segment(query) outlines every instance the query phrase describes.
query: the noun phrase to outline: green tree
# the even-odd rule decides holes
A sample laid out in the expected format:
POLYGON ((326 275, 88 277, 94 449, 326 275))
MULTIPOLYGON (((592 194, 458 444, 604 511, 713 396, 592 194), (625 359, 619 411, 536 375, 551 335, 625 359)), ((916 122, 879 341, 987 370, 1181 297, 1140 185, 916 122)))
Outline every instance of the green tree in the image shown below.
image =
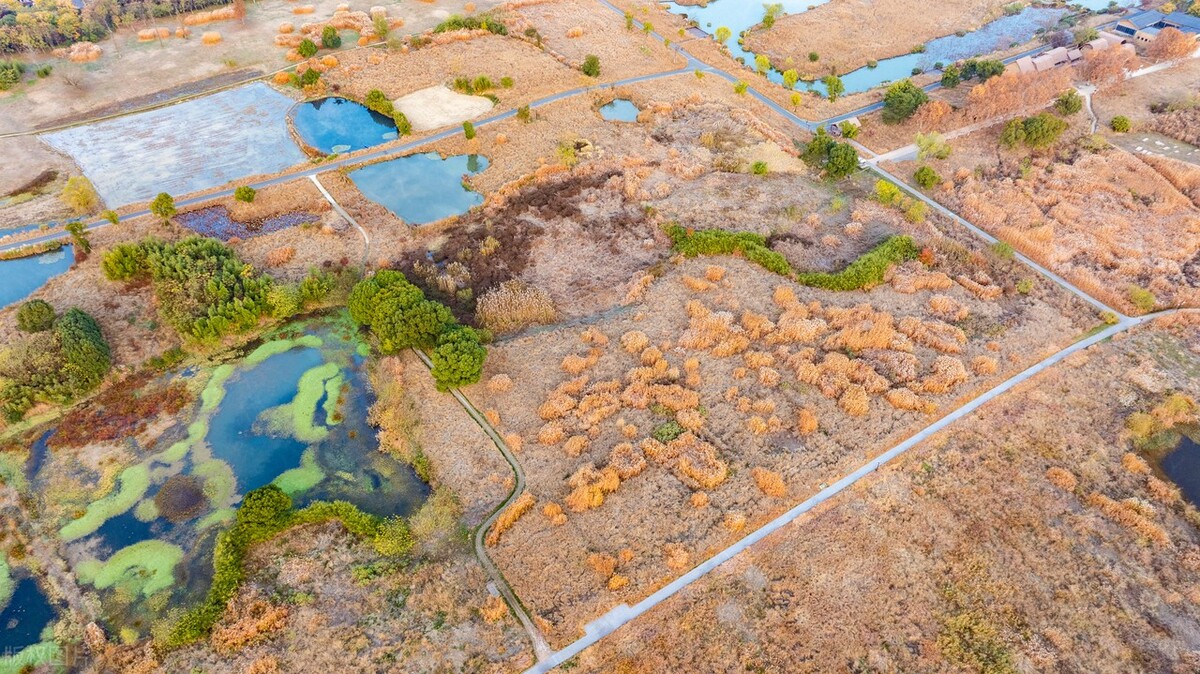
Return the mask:
POLYGON ((60 195, 61 200, 78 215, 83 215, 93 212, 99 205, 99 198, 89 178, 82 176, 73 176, 68 179, 60 195))
POLYGON ((945 67, 942 72, 941 85, 945 88, 955 88, 960 84, 962 77, 962 70, 956 65, 951 64, 945 67))
POLYGON ((55 309, 49 303, 39 298, 22 303, 17 312, 17 325, 21 331, 33 333, 48 330, 53 324, 56 317, 55 309))
POLYGON ((105 210, 101 215, 102 218, 107 221, 111 224, 115 225, 119 223, 120 219, 119 215, 115 211, 111 210, 105 210))
POLYGON ((831 102, 835 102, 845 91, 845 87, 840 77, 836 75, 833 74, 823 77, 822 81, 826 88, 828 98, 831 102))
POLYGON ((413 302, 411 295, 389 295, 384 295, 371 326, 373 334, 379 339, 379 348, 382 353, 390 354, 406 348, 428 348, 434 346, 446 326, 455 322, 448 308, 437 302, 426 299, 422 296, 413 302))
POLYGON ((352 288, 348 301, 348 307, 351 318, 360 325, 370 327, 374 321, 381 298, 380 294, 387 290, 390 294, 407 293, 416 295, 409 300, 415 302, 423 297, 423 291, 410 283, 402 273, 394 270, 385 269, 377 272, 371 277, 361 280, 352 288))
POLYGON ((236 200, 246 203, 251 203, 255 200, 257 191, 253 187, 246 185, 236 187, 234 194, 236 200))
POLYGON ((465 121, 462 126, 465 138, 468 140, 474 139, 476 136, 476 132, 473 123, 469 121, 465 121))
POLYGON ((330 49, 336 49, 342 46, 342 40, 336 28, 327 24, 322 30, 321 39, 323 47, 330 49))
POLYGON ((1131 130, 1131 122, 1129 118, 1125 116, 1116 116, 1110 121, 1110 126, 1114 132, 1124 133, 1131 130))
POLYGON ((310 58, 316 54, 318 50, 317 45, 311 40, 306 38, 301 41, 297 48, 297 52, 304 58, 310 58))
POLYGON ((586 56, 580 70, 587 76, 595 78, 600 76, 601 69, 599 57, 592 54, 586 56))
POLYGON ((406 136, 411 135, 413 130, 411 123, 405 114, 398 110, 393 113, 392 117, 397 129, 398 136, 406 136))
POLYGON ((798 71, 795 69, 787 69, 782 74, 783 82, 786 87, 793 90, 800 78, 798 71))
POLYGON ((368 93, 364 100, 364 105, 369 109, 380 114, 391 117, 394 112, 394 105, 390 99, 379 89, 371 89, 368 93))
POLYGON ((738 95, 744 95, 749 88, 749 84, 742 80, 738 80, 734 85, 734 92, 738 95))
POLYGON ((1075 114, 1082 110, 1083 104, 1083 98, 1076 90, 1072 89, 1061 94, 1055 101, 1055 109, 1061 116, 1067 116, 1075 114))
POLYGON ((1001 134, 1000 139, 1001 145, 1007 148, 1012 149, 1025 142, 1025 132, 1024 121, 1020 119, 1012 119, 1007 122, 1001 134))
POLYGON ((829 153, 829 158, 825 168, 826 175, 831 179, 838 180, 849 175, 859 168, 859 157, 853 146, 848 143, 834 143, 829 153))
POLYGON ((151 203, 149 209, 151 213, 159 217, 165 223, 169 222, 171 218, 175 216, 177 212, 174 200, 169 194, 164 192, 157 195, 151 203))
POLYGON ((1069 126, 1067 122, 1048 113, 1044 112, 1028 118, 1023 123, 1025 134, 1024 143, 1034 149, 1047 147, 1055 143, 1061 135, 1069 126))
POLYGON ((719 43, 724 44, 729 40, 732 35, 732 31, 728 27, 720 26, 715 30, 715 38, 719 43))
POLYGON ((292 499, 280 488, 272 483, 248 492, 243 498, 236 515, 236 523, 241 526, 266 530, 276 528, 285 521, 292 510, 293 504, 292 499))
POLYGON ((882 118, 885 124, 897 124, 906 120, 912 116, 920 105, 928 101, 928 96, 924 90, 912 83, 911 79, 904 79, 889 86, 885 94, 882 118))
POLYGON ((843 121, 838 125, 841 131, 842 137, 851 140, 855 139, 858 135, 861 127, 849 121, 843 121))
POLYGON ((769 58, 763 54, 759 54, 755 56, 755 63, 756 71, 761 75, 765 75, 771 66, 769 58))
POLYGON ((378 554, 388 557, 399 558, 405 557, 412 551, 416 542, 406 521, 402 517, 394 516, 384 521, 376 533, 373 543, 373 547, 378 554))
POLYGON ((812 140, 808 143, 803 145, 801 152, 800 157, 805 163, 814 168, 821 168, 828 159, 830 151, 836 142, 832 137, 828 135, 824 127, 818 127, 817 131, 812 140))
POLYGON ((487 353, 486 348, 482 346, 478 333, 471 328, 462 327, 448 330, 438 338, 437 346, 431 356, 433 367, 431 371, 440 392, 478 382, 481 376, 483 366, 487 353))
POLYGON ((65 384, 76 397, 98 386, 111 367, 111 352, 98 324, 93 317, 77 308, 71 308, 55 321, 53 328, 62 350, 63 362, 60 374, 65 384))
POLYGON ((77 249, 85 255, 90 254, 91 250, 90 239, 82 222, 78 221, 71 221, 65 226, 65 230, 70 234, 77 249))
POLYGON ((378 40, 382 41, 386 40, 390 32, 390 26, 386 16, 376 16, 373 20, 373 27, 378 40))
POLYGON ((924 189, 929 189, 941 183, 943 178, 933 169, 926 165, 922 165, 914 172, 914 179, 917 184, 924 189))
POLYGON ((918 149, 918 160, 935 159, 945 159, 950 156, 952 149, 950 145, 945 141, 942 135, 936 132, 924 133, 918 132, 915 136, 914 142, 918 149))

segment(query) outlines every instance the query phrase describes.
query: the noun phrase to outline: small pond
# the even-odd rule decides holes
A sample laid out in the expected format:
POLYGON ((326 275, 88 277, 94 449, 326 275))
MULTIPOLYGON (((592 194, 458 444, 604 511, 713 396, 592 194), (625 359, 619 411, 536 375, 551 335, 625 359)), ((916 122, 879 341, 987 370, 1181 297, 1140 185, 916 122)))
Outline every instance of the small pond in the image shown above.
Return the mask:
POLYGON ((632 122, 636 122, 640 111, 629 99, 616 99, 598 109, 602 118, 609 121, 632 122))
POLYGON ((346 153, 368 148, 397 138, 397 129, 393 119, 372 111, 354 101, 338 97, 329 97, 299 104, 292 114, 293 127, 304 143, 325 154, 346 153))
MULTIPOLYGON (((290 494, 298 508, 316 500, 346 500, 368 512, 382 516, 412 514, 428 496, 429 490, 409 466, 378 450, 377 432, 366 421, 373 400, 357 330, 343 311, 333 315, 303 320, 285 327, 235 360, 200 371, 167 376, 185 379, 194 374, 202 389, 195 404, 139 463, 123 470, 112 493, 90 504, 82 517, 66 522, 60 532, 81 583, 99 589, 106 626, 118 633, 143 634, 161 616, 162 606, 187 607, 199 600, 209 585, 214 534, 230 521, 244 493, 272 482, 290 494)), ((62 465, 51 457, 36 460, 42 467, 33 488, 53 481, 46 472, 62 465)))
POLYGON ((11 260, 0 260, 0 308, 22 301, 43 285, 50 279, 68 270, 74 261, 73 250, 69 244, 59 250, 11 260))
POLYGON ((1163 471, 1180 489, 1187 500, 1195 505, 1200 505, 1200 443, 1185 434, 1177 447, 1163 458, 1161 462, 1161 467, 1163 471))
POLYGON ((6 604, 0 606, 0 657, 12 655, 28 647, 43 642, 43 633, 56 617, 56 609, 33 578, 26 576, 12 577, 12 593, 6 604))
POLYGON ((382 205, 398 217, 413 225, 427 224, 450 216, 463 214, 473 207, 482 204, 484 199, 482 195, 464 186, 463 177, 484 171, 488 165, 487 159, 481 155, 459 155, 443 158, 434 152, 406 156, 368 166, 351 172, 350 177, 362 193, 370 199, 382 205))
POLYGON ((192 211, 176 216, 175 222, 201 235, 227 241, 234 237, 245 239, 268 234, 302 224, 319 221, 319 216, 303 212, 293 212, 270 217, 258 222, 245 223, 234 221, 231 217, 228 209, 223 206, 213 206, 192 211))

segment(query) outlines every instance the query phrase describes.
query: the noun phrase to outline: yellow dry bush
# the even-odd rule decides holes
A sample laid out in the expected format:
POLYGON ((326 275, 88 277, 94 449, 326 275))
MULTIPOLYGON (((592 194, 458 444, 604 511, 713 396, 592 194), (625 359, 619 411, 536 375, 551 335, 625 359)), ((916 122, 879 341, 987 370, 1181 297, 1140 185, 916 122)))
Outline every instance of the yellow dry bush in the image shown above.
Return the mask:
POLYGON ((772 298, 775 305, 781 309, 788 309, 792 307, 800 306, 794 290, 791 286, 781 286, 774 287, 772 298))
POLYGON ((941 394, 948 392, 970 378, 962 361, 951 356, 940 356, 935 359, 932 368, 932 373, 921 382, 921 390, 926 393, 941 394))
POLYGON ((506 604, 500 596, 489 596, 480 612, 481 616, 488 623, 494 623, 504 618, 508 613, 508 609, 506 604))
POLYGON ((710 501, 708 494, 702 491, 697 491, 692 494, 689 499, 689 504, 694 508, 702 508, 707 506, 710 501))
POLYGON ((904 317, 898 324, 898 330, 913 341, 924 346, 946 353, 960 353, 967 340, 965 333, 959 328, 936 320, 922 321, 913 317, 904 317))
POLYGON ((751 416, 747 421, 747 427, 753 435, 762 435, 768 432, 768 426, 766 420, 758 416, 751 416))
POLYGON ((290 73, 281 71, 275 74, 272 79, 273 82, 278 85, 286 85, 290 83, 291 79, 290 73))
POLYGON ((498 411, 490 408, 484 411, 484 416, 488 423, 495 427, 499 426, 501 422, 501 419, 498 411))
POLYGON ((917 393, 905 388, 895 388, 887 391, 884 395, 885 400, 896 409, 918 411, 926 413, 930 413, 934 411, 935 407, 931 402, 923 400, 917 393))
POLYGON ((612 394, 616 394, 622 391, 623 387, 622 381, 616 378, 611 380, 603 380, 595 382, 588 387, 588 393, 612 394))
POLYGON ((580 336, 581 341, 586 344, 591 344, 597 346, 606 346, 609 342, 609 338, 594 326, 589 326, 580 336))
POLYGON ((748 372, 747 368, 743 367, 736 367, 732 372, 733 378, 738 379, 743 379, 747 376, 748 372))
POLYGON ((630 582, 627 577, 619 574, 615 574, 607 580, 607 588, 611 591, 617 591, 627 586, 630 582))
POLYGON ((566 432, 561 423, 555 422, 550 422, 541 427, 537 436, 539 444, 546 446, 552 446, 562 442, 566 436, 566 432))
POLYGON ((688 276, 682 276, 682 283, 690 290, 697 292, 703 292, 712 288, 713 284, 706 280, 688 276))
POLYGON ((650 387, 643 381, 634 381, 621 393, 620 400, 623 405, 632 409, 646 409, 651 404, 652 400, 650 392, 650 387))
POLYGON ((583 36, 584 32, 583 28, 579 26, 576 26, 569 29, 566 33, 566 37, 571 38, 577 38, 583 36))
POLYGON ((668 385, 653 385, 649 387, 649 393, 655 402, 675 412, 690 408, 698 408, 700 404, 699 393, 685 388, 677 384, 668 385))
POLYGON ((870 400, 864 388, 859 385, 851 385, 846 388, 844 392, 838 400, 838 405, 848 414, 852 416, 865 416, 870 410, 869 404, 870 400))
POLYGON ((664 555, 668 568, 675 571, 682 571, 686 569, 690 566, 690 556, 686 548, 679 544, 671 543, 664 546, 664 555))
POLYGON ((1181 492, 1178 487, 1151 475, 1147 477, 1147 489, 1151 497, 1160 502, 1169 505, 1173 505, 1181 500, 1181 492))
POLYGON ((736 533, 744 530, 747 520, 744 514, 740 513, 727 513, 723 520, 722 525, 731 532, 736 533))
POLYGON ((643 366, 652 366, 663 359, 663 352, 654 346, 650 346, 643 350, 640 355, 640 361, 643 366))
POLYGON ((749 398, 743 397, 739 397, 735 405, 735 409, 740 413, 745 414, 751 412, 752 402, 749 398))
POLYGON ((587 448, 589 444, 589 440, 587 436, 581 435, 573 435, 567 439, 564 445, 564 450, 568 456, 575 457, 580 456, 587 448))
POLYGON ((624 420, 618 420, 617 427, 622 436, 629 439, 633 439, 639 435, 639 430, 636 425, 624 422, 624 420))
POLYGON ((281 34, 289 34, 294 32, 295 28, 293 23, 289 22, 283 22, 279 25, 278 32, 281 34))
POLYGON ((1175 393, 1170 395, 1160 404, 1151 411, 1151 415, 1164 427, 1169 428, 1179 424, 1192 422, 1196 420, 1196 403, 1188 396, 1179 393, 1175 393))
POLYGON ((587 559, 587 565, 601 577, 606 580, 614 574, 617 566, 617 559, 610 555, 603 553, 591 553, 587 559))
POLYGON ((750 339, 744 335, 738 334, 733 334, 724 339, 718 341, 711 351, 712 355, 719 358, 723 358, 735 355, 744 351, 750 347, 750 339))
POLYGON ((542 510, 543 515, 555 526, 561 526, 567 522, 567 517, 561 506, 554 502, 550 502, 545 505, 542 510))
POLYGON ((757 369, 761 367, 768 367, 774 365, 775 359, 773 355, 769 353, 761 351, 749 351, 743 354, 743 359, 747 367, 751 369, 757 369))
POLYGON ((730 386, 732 387, 727 388, 723 395, 724 400, 727 402, 733 402, 739 395, 739 387, 735 386, 730 386))
POLYGON ((505 374, 498 374, 490 377, 486 385, 489 392, 496 393, 501 393, 510 391, 513 387, 513 383, 510 377, 505 374))
POLYGON ((798 413, 797 424, 797 431, 801 436, 809 435, 816 431, 819 425, 817 416, 811 408, 806 407, 800 409, 798 413))
POLYGON ((1046 477, 1052 484, 1061 489, 1068 492, 1072 492, 1076 489, 1078 482, 1074 474, 1064 468, 1058 467, 1052 467, 1046 471, 1046 477))
POLYGON ((719 457, 715 448, 690 432, 685 432, 668 444, 669 451, 675 452, 678 457, 674 467, 674 473, 683 483, 693 489, 712 489, 724 482, 728 473, 728 467, 719 457))
POLYGON ((869 350, 860 354, 862 360, 871 364, 876 371, 881 373, 893 381, 900 383, 906 383, 916 380, 921 366, 920 360, 914 354, 890 350, 869 350))
POLYGON ((339 61, 335 56, 331 55, 327 55, 321 58, 321 64, 327 68, 331 68, 335 67, 339 65, 339 61))
POLYGON ((752 469, 751 473, 756 485, 765 495, 773 497, 783 497, 787 495, 787 487, 782 478, 779 474, 763 467, 756 467, 752 469))
POLYGON ((509 433, 504 435, 503 439, 506 446, 514 453, 520 453, 523 447, 523 439, 518 433, 509 433))
POLYGON ((600 393, 591 393, 581 399, 575 414, 586 426, 595 426, 620 412, 622 405, 619 397, 612 394, 600 393))
POLYGON ((987 356, 981 355, 973 358, 971 363, 972 371, 976 374, 981 376, 995 374, 998 370, 998 361, 994 358, 987 356))
POLYGON ((756 413, 762 415, 770 415, 775 413, 776 409, 776 403, 770 399, 761 399, 753 402, 750 408, 756 413))
POLYGON ((781 374, 775 369, 768 367, 764 367, 759 370, 759 383, 764 386, 773 388, 779 385, 781 381, 781 374))
POLYGON ((525 492, 519 497, 507 508, 500 515, 487 535, 485 542, 490 547, 495 546, 499 541, 503 533, 510 529, 525 514, 534 507, 536 500, 532 494, 525 492))
POLYGON ((782 314, 776 324, 776 330, 769 335, 766 341, 770 344, 789 344, 794 343, 809 344, 814 343, 829 330, 829 325, 825 320, 818 318, 809 318, 808 313, 798 306, 797 309, 789 309, 782 314))
POLYGON ((848 380, 853 383, 861 385, 868 394, 873 395, 882 394, 890 388, 890 382, 884 377, 876 372, 870 364, 860 359, 855 359, 851 364, 851 368, 846 374, 848 380))
POLYGON ((647 463, 646 459, 641 450, 635 447, 630 443, 621 443, 613 447, 608 458, 608 465, 614 469, 621 480, 626 480, 636 476, 646 469, 647 463))
POLYGON ((595 365, 598 360, 598 355, 589 354, 587 357, 571 354, 563 358, 561 365, 561 369, 568 374, 573 375, 578 375, 595 365))
POLYGON ((540 406, 538 411, 539 417, 543 420, 548 421, 561 418, 567 415, 571 410, 575 409, 578 403, 575 399, 568 395, 556 392, 552 392, 545 402, 540 406))
POLYGON ((658 463, 664 464, 673 460, 678 454, 679 447, 668 445, 652 438, 644 438, 639 445, 639 446, 645 456, 658 463))
POLYGON ((556 387, 551 395, 557 395, 576 396, 580 394, 588 384, 591 378, 586 375, 581 376, 570 379, 562 383, 556 387))
POLYGON ((726 276, 726 270, 724 267, 716 265, 710 265, 706 267, 705 274, 705 278, 709 281, 716 283, 721 281, 726 276))
POLYGON ((1126 501, 1118 502, 1102 494, 1093 491, 1087 498, 1088 504, 1096 508, 1108 518, 1121 525, 1132 530, 1143 538, 1161 546, 1170 545, 1170 538, 1162 527, 1148 519, 1143 512, 1144 509, 1137 504, 1126 501))
POLYGON ((310 14, 315 12, 315 7, 311 5, 303 5, 301 6, 297 6, 292 9, 292 13, 297 15, 310 14))
POLYGON ((1130 415, 1126 422, 1126 426, 1129 431, 1131 436, 1136 439, 1146 439, 1158 432, 1160 428, 1156 419, 1150 414, 1142 412, 1137 412, 1130 415))
POLYGON ((1152 471, 1145 460, 1136 453, 1128 452, 1123 455, 1121 463, 1125 470, 1133 474, 1148 474, 1152 471))
POLYGON ((219 32, 209 31, 202 34, 201 39, 201 44, 208 46, 216 45, 222 41, 222 37, 219 32))
POLYGON ((685 360, 683 365, 684 371, 689 374, 698 373, 700 368, 699 358, 691 357, 685 360))
POLYGON ((604 499, 604 492, 597 487, 589 484, 574 488, 565 499, 566 506, 573 512, 584 512, 588 510, 600 507, 603 503, 604 499))
POLYGON ((266 255, 266 264, 270 267, 278 267, 292 260, 295 256, 296 251, 294 247, 290 246, 285 246, 273 249, 266 255))
POLYGON ((620 340, 623 348, 630 353, 639 353, 646 349, 650 343, 649 339, 642 331, 631 331, 623 334, 620 340))
POLYGON ((749 311, 744 311, 740 320, 740 323, 750 339, 755 340, 762 339, 768 335, 776 329, 775 325, 767 316, 749 311))
POLYGON ((928 308, 935 315, 942 319, 950 321, 958 321, 967 318, 970 314, 969 309, 950 296, 940 294, 936 294, 931 297, 928 302, 928 308))
POLYGON ((703 427, 705 423, 705 418, 698 410, 692 409, 685 409, 679 411, 676 415, 676 420, 685 430, 696 431, 703 427))
POLYGON ((515 332, 531 325, 543 325, 552 323, 558 319, 558 311, 548 293, 522 281, 514 279, 503 283, 479 296, 476 308, 476 318, 479 324, 498 334, 515 332))

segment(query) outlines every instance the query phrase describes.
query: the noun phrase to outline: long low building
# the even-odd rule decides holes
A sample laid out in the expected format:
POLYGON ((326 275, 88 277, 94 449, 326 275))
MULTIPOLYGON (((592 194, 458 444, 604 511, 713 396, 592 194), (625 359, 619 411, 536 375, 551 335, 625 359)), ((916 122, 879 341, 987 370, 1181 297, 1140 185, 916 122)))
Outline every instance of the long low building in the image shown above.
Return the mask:
POLYGON ((1125 37, 1108 31, 1100 31, 1097 38, 1074 47, 1058 47, 1047 51, 1039 55, 1022 57, 1013 63, 1010 67, 1021 73, 1030 73, 1043 72, 1058 67, 1076 63, 1082 60, 1087 52, 1118 48, 1132 51, 1134 48, 1125 37))
POLYGON ((1154 40, 1162 29, 1169 28, 1175 28, 1185 33, 1200 34, 1200 17, 1178 11, 1167 14, 1156 11, 1148 11, 1120 20, 1113 29, 1118 34, 1145 44, 1154 40))

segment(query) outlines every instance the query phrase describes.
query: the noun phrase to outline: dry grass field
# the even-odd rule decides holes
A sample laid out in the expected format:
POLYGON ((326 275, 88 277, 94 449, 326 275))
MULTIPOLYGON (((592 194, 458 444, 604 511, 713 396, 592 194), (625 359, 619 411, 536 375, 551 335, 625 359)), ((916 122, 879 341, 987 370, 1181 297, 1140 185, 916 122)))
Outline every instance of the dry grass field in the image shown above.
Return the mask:
POLYGON ((1185 672, 1200 666, 1200 591, 1200 516, 1134 447, 1140 438, 1126 420, 1148 418, 1156 428, 1195 422, 1200 368, 1200 332, 1194 323, 1138 328, 1126 338, 1092 347, 989 404, 817 510, 771 536, 577 658, 571 671, 603 672, 720 671, 796 672, 979 671, 1185 672))

